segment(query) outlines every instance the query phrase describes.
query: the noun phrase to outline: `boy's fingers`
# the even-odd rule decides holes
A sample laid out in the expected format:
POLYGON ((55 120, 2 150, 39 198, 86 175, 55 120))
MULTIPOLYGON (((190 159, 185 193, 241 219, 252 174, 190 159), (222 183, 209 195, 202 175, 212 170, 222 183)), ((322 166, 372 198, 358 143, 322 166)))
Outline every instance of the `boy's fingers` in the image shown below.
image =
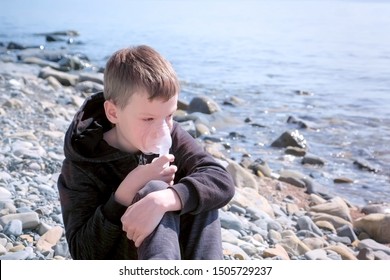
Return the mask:
POLYGON ((165 163, 168 159, 169 162, 173 162, 175 158, 173 154, 166 154, 154 159, 154 160, 161 159, 159 160, 164 160, 165 163))
POLYGON ((163 176, 171 176, 175 174, 177 170, 177 168, 170 166, 167 167, 163 170, 162 170, 160 174, 163 176))
POLYGON ((152 160, 152 164, 153 163, 160 165, 161 163, 161 165, 165 165, 166 163, 171 162, 165 157, 167 156, 160 156, 162 157, 157 157, 152 160))
POLYGON ((144 239, 144 237, 140 236, 138 237, 134 240, 134 242, 136 247, 139 247, 142 243, 144 239))

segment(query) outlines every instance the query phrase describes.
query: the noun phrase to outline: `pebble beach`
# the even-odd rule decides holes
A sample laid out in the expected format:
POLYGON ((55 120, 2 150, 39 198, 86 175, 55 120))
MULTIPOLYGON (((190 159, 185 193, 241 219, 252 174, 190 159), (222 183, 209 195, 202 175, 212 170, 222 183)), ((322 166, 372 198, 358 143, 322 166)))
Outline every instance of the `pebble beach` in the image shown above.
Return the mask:
MULTIPOLYGON (((65 133, 74 115, 86 97, 95 92, 103 90, 103 71, 92 64, 85 55, 69 53, 65 48, 47 50, 41 46, 24 46, 14 42, 0 43, 0 142, 0 260, 71 260, 65 237, 57 186, 57 180, 63 159, 63 141, 65 133)), ((239 159, 229 157, 229 144, 213 137, 213 129, 206 120, 210 116, 217 116, 224 106, 205 96, 199 96, 187 102, 181 101, 175 119, 196 138, 205 149, 230 172, 235 182, 236 194, 229 204, 220 210, 224 256, 225 260, 390 260, 390 202, 375 203, 359 206, 353 205, 345 198, 329 193, 313 179, 298 172, 286 170, 271 170, 266 162, 256 160, 245 154, 239 159)), ((275 148, 285 149, 289 156, 300 157, 309 165, 322 165, 321 159, 305 153, 305 146, 298 131, 287 131, 274 141, 275 148)), ((370 172, 375 172, 375 167, 360 161, 357 165, 370 172)), ((46 39, 55 40, 64 33, 46 34, 46 39)), ((336 178, 341 183, 348 183, 349 178, 336 178)))

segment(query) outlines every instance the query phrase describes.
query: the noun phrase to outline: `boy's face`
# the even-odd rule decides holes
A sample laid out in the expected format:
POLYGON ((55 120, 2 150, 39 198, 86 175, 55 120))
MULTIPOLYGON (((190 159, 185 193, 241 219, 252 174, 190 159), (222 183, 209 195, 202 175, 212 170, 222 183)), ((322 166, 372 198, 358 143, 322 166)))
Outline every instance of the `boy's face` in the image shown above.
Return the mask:
POLYGON ((161 134, 161 126, 165 121, 171 131, 173 124, 173 115, 177 108, 178 95, 177 94, 167 101, 159 99, 149 100, 148 95, 146 91, 139 91, 132 95, 127 104, 123 109, 109 101, 106 101, 105 107, 107 116, 110 121, 115 124, 113 142, 116 147, 123 151, 132 152, 141 151, 145 153, 149 152, 147 147, 145 147, 145 139, 150 132, 161 134))

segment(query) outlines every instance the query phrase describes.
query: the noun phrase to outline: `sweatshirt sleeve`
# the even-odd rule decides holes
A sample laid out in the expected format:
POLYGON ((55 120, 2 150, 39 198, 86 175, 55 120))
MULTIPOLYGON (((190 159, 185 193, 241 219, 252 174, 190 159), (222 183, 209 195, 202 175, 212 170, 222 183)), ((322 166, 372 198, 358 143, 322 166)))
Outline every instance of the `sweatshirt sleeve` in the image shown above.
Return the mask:
POLYGON ((175 177, 175 183, 172 187, 178 194, 181 200, 182 206, 181 214, 189 213, 196 214, 202 212, 220 208, 227 204, 232 198, 235 191, 235 187, 231 175, 208 153, 204 149, 192 136, 176 123, 172 133, 172 152, 175 156, 175 164, 178 168, 175 177))
POLYGON ((97 191, 98 185, 87 176, 76 166, 69 161, 65 160, 62 168, 62 172, 57 183, 59 192, 67 241, 69 245, 69 249, 73 259, 102 259, 106 258, 112 248, 117 245, 118 241, 123 234, 120 218, 128 207, 121 205, 115 201, 113 195, 104 203, 101 199, 101 192, 97 191))

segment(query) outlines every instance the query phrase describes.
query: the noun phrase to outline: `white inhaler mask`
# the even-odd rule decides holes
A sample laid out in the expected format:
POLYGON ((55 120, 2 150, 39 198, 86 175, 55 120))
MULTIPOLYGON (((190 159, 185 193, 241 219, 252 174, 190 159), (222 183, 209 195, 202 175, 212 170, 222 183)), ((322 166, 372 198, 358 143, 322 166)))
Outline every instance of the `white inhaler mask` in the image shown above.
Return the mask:
POLYGON ((143 152, 146 154, 159 154, 159 156, 169 154, 169 150, 172 144, 172 141, 169 127, 165 119, 164 121, 154 123, 149 127, 148 131, 144 134, 143 145, 145 150, 143 152))

